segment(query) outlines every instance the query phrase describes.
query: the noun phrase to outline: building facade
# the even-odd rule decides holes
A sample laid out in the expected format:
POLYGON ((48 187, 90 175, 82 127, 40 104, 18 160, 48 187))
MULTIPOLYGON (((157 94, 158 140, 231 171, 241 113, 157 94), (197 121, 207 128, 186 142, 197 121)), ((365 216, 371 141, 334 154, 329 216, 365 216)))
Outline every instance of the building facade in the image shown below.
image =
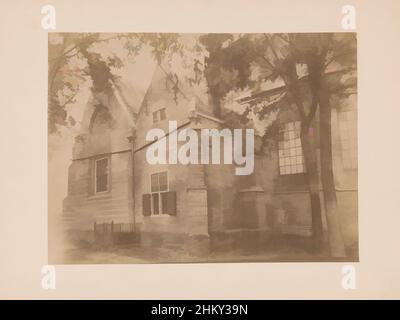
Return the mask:
MULTIPOLYGON (((177 121, 177 132, 188 127, 198 131, 202 129, 224 129, 226 125, 223 119, 215 117, 206 95, 200 95, 184 85, 179 86, 164 68, 157 68, 150 85, 142 101, 134 105, 126 99, 125 94, 117 84, 113 84, 108 92, 94 93, 86 108, 82 124, 82 133, 76 138, 72 163, 69 169, 68 194, 64 201, 64 217, 68 229, 90 232, 96 223, 130 223, 140 236, 142 245, 157 245, 173 239, 183 242, 191 238, 218 239, 217 243, 227 242, 229 246, 253 241, 264 242, 274 235, 311 236, 311 211, 307 177, 299 134, 300 122, 293 108, 286 108, 278 113, 276 121, 279 128, 274 136, 256 137, 254 173, 247 176, 235 176, 235 166, 228 164, 163 164, 151 165, 146 160, 146 151, 151 144, 145 137, 150 129, 158 128, 167 133, 163 139, 169 140, 169 120, 177 121)), ((332 110, 332 139, 334 158, 334 170, 341 224, 346 246, 356 246, 358 242, 357 229, 357 142, 356 107, 338 108, 332 110)), ((318 121, 312 126, 318 142, 318 121)), ((241 102, 245 103, 260 98, 251 96, 241 102)))

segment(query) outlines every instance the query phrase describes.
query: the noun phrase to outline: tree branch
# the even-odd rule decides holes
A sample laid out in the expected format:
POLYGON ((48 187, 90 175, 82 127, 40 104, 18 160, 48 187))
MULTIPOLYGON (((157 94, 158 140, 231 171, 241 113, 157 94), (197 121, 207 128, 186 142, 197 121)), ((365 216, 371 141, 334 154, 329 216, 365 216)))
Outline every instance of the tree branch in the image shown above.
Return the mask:
POLYGON ((79 91, 79 87, 78 87, 75 92, 75 93, 70 96, 61 106, 62 107, 64 107, 69 103, 75 98, 79 91))
MULTIPOLYGON (((58 59, 64 56, 65 57, 67 57, 67 54, 78 48, 83 44, 89 40, 90 40, 90 36, 88 36, 80 41, 75 45, 71 48, 62 53, 61 56, 49 59, 50 61, 58 59)), ((94 39, 91 41, 89 41, 89 46, 94 44, 95 43, 107 42, 108 41, 117 39, 126 38, 130 36, 128 35, 118 35, 116 36, 115 36, 103 39, 94 39)), ((76 53, 72 55, 73 57, 76 53)))
POLYGON ((328 66, 338 58, 341 57, 351 54, 353 54, 356 52, 353 50, 349 50, 351 51, 346 51, 336 55, 333 55, 332 58, 327 61, 323 67, 323 71, 325 71, 328 66))
MULTIPOLYGON (((287 79, 285 74, 278 68, 276 69, 279 73, 284 82, 288 92, 291 94, 296 105, 301 118, 302 122, 306 122, 307 118, 305 113, 305 109, 300 97, 299 96, 297 85, 298 80, 297 71, 295 74, 296 79, 291 78, 291 82, 287 79)), ((272 52, 277 60, 279 60, 277 53, 270 40, 268 36, 264 33, 268 46, 270 47, 272 52)))

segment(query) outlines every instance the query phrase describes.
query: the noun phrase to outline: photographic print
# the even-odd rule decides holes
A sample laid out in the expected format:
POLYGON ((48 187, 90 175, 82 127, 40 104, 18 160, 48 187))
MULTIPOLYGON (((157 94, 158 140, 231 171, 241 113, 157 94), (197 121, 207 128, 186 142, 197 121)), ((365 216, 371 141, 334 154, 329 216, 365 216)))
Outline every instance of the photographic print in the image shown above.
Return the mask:
POLYGON ((48 134, 49 264, 122 264, 165 263, 358 261, 357 58, 357 33, 208 33, 200 34, 178 33, 75 33, 49 32, 48 37, 48 134))

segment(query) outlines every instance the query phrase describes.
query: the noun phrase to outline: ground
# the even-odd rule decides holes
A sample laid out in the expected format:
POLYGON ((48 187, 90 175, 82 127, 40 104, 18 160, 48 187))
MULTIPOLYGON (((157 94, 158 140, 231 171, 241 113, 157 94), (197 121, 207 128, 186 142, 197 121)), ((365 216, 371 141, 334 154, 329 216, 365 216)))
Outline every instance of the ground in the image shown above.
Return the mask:
POLYGON ((301 262, 324 261, 358 261, 358 259, 354 254, 354 249, 348 249, 348 258, 338 260, 328 256, 326 248, 319 252, 294 245, 283 245, 273 250, 269 248, 252 252, 244 249, 210 251, 199 254, 191 254, 182 248, 176 247, 143 247, 132 244, 116 245, 101 248, 91 245, 70 247, 66 250, 61 264, 119 264, 164 263, 201 263, 224 262, 301 262))

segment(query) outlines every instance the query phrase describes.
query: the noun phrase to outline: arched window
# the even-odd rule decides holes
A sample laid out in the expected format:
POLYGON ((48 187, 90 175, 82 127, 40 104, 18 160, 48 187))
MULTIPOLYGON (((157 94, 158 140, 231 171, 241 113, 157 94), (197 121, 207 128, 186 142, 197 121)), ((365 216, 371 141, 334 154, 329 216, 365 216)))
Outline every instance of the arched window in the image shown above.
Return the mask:
POLYGON ((111 141, 112 117, 107 107, 101 105, 97 105, 91 119, 89 128, 90 134, 90 141, 88 145, 90 155, 92 156, 90 168, 91 172, 91 193, 92 195, 101 193, 110 192, 111 174, 111 158, 110 154, 111 150, 111 141))

